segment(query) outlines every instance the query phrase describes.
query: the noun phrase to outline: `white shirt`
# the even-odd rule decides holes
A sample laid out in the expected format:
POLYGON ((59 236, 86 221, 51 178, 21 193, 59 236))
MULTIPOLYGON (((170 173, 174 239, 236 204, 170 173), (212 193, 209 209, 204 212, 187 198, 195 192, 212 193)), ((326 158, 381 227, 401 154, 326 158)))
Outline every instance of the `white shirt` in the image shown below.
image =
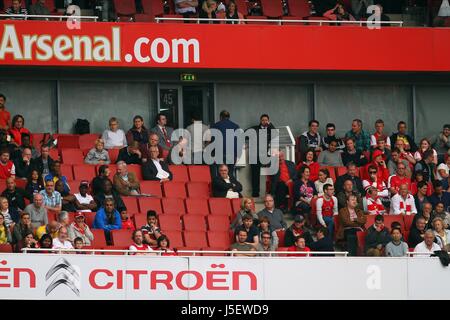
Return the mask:
POLYGON ((73 247, 70 241, 66 240, 63 244, 58 238, 54 238, 53 241, 53 249, 61 249, 59 248, 68 249, 73 249, 73 247))
MULTIPOLYGON (((372 146, 370 147, 376 147, 377 145, 377 140, 374 134, 372 134, 370 139, 371 139, 370 145, 372 146)), ((388 136, 386 139, 386 146, 389 146, 390 148, 391 144, 390 137, 388 136)))
MULTIPOLYGON (((417 245, 416 246, 414 250, 414 252, 421 253, 426 253, 433 254, 435 250, 436 251, 440 251, 441 249, 439 245, 433 242, 433 244, 431 250, 426 246, 425 241, 423 241, 417 245)), ((423 258, 426 257, 430 257, 426 255, 417 255, 413 257, 419 257, 423 258)))
POLYGON ((169 173, 162 169, 162 167, 159 161, 157 160, 152 159, 152 160, 154 164, 157 169, 158 173, 157 173, 156 177, 160 179, 166 179, 170 177, 169 173))
POLYGON ((449 168, 446 163, 441 163, 437 168, 437 172, 436 176, 437 180, 443 180, 444 178, 440 175, 439 170, 444 170, 447 175, 449 174, 449 168))
POLYGON ((149 245, 145 244, 140 245, 140 246, 134 243, 130 245, 129 248, 130 251, 139 252, 149 252, 154 251, 149 245))
MULTIPOLYGON (((414 157, 417 162, 422 160, 422 156, 420 152, 418 151, 417 150, 414 154, 414 157)), ((436 150, 434 149, 432 149, 434 160, 435 161, 437 162, 437 155, 438 157, 436 150)))
POLYGON ((391 203, 390 214, 396 215, 400 215, 400 214, 404 215, 417 214, 417 209, 416 209, 414 197, 412 195, 408 194, 406 200, 399 194, 395 194, 391 199, 391 203))
POLYGON ((178 3, 179 4, 186 2, 191 2, 188 0, 175 0, 175 9, 176 13, 185 13, 189 12, 196 13, 196 11, 195 7, 190 7, 182 8, 178 7, 178 3))
POLYGON ((382 190, 380 191, 377 186, 378 184, 378 182, 374 182, 366 180, 363 180, 363 186, 364 190, 368 191, 369 187, 373 187, 377 188, 378 192, 378 196, 383 198, 387 198, 389 197, 389 193, 387 188, 384 182, 383 181, 381 182, 382 190))
MULTIPOLYGON (((239 193, 231 190, 228 190, 226 196, 226 198, 232 199, 237 198, 239 198, 239 193)), ((229 178, 223 180, 227 183, 231 183, 229 178)))
MULTIPOLYGON (((81 194, 79 193, 74 194, 74 195, 80 204, 84 204, 86 205, 90 204, 94 200, 92 196, 88 194, 86 194, 86 197, 81 196, 81 194)), ((80 212, 91 212, 91 210, 77 210, 80 212)))
POLYGON ((108 129, 103 132, 102 139, 103 139, 105 143, 104 148, 107 149, 111 149, 115 147, 126 147, 127 145, 126 135, 122 129, 118 129, 115 132, 108 129))

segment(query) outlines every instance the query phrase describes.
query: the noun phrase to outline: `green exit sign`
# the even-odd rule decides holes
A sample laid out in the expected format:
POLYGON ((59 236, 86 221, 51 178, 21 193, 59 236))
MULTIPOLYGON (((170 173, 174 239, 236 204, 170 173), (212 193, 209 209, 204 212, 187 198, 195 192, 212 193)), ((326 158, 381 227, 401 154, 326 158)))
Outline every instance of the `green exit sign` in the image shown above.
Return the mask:
POLYGON ((181 81, 196 81, 197 79, 195 75, 193 74, 181 74, 181 81))

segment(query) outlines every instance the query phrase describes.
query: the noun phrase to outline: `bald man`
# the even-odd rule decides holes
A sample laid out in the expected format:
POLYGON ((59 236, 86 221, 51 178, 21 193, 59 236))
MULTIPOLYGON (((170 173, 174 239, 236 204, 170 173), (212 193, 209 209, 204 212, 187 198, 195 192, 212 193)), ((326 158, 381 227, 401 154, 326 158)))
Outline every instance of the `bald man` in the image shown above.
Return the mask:
POLYGON ((33 203, 28 205, 25 209, 24 212, 28 213, 30 214, 31 222, 33 229, 38 228, 41 226, 49 224, 48 223, 47 210, 44 206, 44 202, 42 194, 36 193, 33 198, 33 203))

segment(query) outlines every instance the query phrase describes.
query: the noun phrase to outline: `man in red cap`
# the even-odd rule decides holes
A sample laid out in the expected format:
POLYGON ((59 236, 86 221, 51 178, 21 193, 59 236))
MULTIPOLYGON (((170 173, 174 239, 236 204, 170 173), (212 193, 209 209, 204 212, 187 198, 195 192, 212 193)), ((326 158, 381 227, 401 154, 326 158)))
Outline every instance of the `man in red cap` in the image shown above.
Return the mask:
POLYGON ((372 155, 372 162, 366 165, 363 171, 363 179, 369 179, 369 174, 368 172, 369 166, 374 165, 377 169, 377 180, 380 181, 387 183, 388 180, 390 175, 385 161, 385 157, 382 151, 380 150, 375 150, 372 155))
POLYGON ((77 212, 75 215, 74 221, 68 228, 68 240, 73 241, 78 237, 82 238, 83 240, 84 245, 89 246, 91 245, 93 240, 94 240, 94 236, 89 227, 85 222, 85 214, 82 212, 77 212))

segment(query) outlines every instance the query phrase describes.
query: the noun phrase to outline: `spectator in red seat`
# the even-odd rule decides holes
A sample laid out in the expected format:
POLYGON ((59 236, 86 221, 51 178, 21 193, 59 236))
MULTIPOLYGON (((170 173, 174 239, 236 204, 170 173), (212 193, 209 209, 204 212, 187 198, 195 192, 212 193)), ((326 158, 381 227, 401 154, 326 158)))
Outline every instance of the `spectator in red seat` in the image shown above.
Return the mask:
POLYGON ((37 249, 39 248, 39 244, 34 238, 34 236, 32 232, 27 232, 24 236, 22 240, 18 243, 16 248, 16 252, 21 253, 25 253, 21 250, 25 248, 32 249, 37 249))
POLYGON ((325 150, 321 152, 318 158, 319 165, 324 166, 329 166, 338 167, 343 166, 342 157, 342 152, 341 150, 337 150, 337 141, 330 141, 328 150, 325 150))
POLYGON ((21 154, 21 157, 15 160, 14 163, 15 168, 16 172, 16 178, 20 178, 25 179, 30 175, 32 168, 31 159, 32 161, 32 156, 31 149, 27 148, 24 148, 21 154))
POLYGON ((400 121, 397 126, 398 130, 398 132, 397 133, 393 133, 390 138, 392 144, 396 145, 396 147, 399 147, 395 144, 398 140, 402 140, 404 143, 404 151, 410 152, 414 152, 418 149, 412 137, 407 134, 407 126, 405 122, 404 121, 400 121))
POLYGON ((317 192, 314 183, 310 179, 310 170, 307 166, 302 166, 299 171, 299 179, 295 182, 294 189, 294 202, 297 212, 307 217, 311 214, 311 203, 312 199, 317 197, 317 192))
POLYGON ((334 123, 328 123, 326 126, 326 136, 322 137, 322 147, 324 150, 328 150, 330 142, 332 141, 336 141, 337 143, 337 150, 343 150, 345 147, 345 143, 343 139, 336 136, 336 132, 335 125, 334 123))
POLYGON ((363 200, 364 210, 366 212, 370 215, 377 215, 381 214, 382 215, 386 213, 386 210, 384 205, 382 201, 383 198, 378 194, 380 194, 379 190, 375 187, 371 186, 370 185, 366 191, 366 195, 363 200))
POLYGON ((333 185, 325 184, 324 188, 324 192, 323 196, 322 196, 317 199, 316 208, 318 222, 324 227, 328 229, 330 237, 333 237, 334 229, 334 219, 333 217, 338 215, 338 206, 337 199, 334 195, 334 189, 333 185))
MULTIPOLYGON (((306 241, 304 237, 302 236, 298 236, 295 238, 295 242, 294 245, 290 246, 287 251, 289 252, 310 252, 311 250, 310 248, 306 246, 306 241)), ((290 254, 287 256, 292 257, 304 257, 308 255, 306 253, 304 254, 290 254)))
POLYGON ((36 149, 31 143, 31 139, 30 135, 26 133, 21 133, 22 139, 22 143, 15 151, 11 156, 12 160, 17 160, 22 158, 23 153, 24 149, 28 148, 31 152, 31 158, 32 160, 38 158, 40 155, 38 151, 36 149))
POLYGON ((362 180, 357 176, 357 169, 356 165, 352 162, 348 162, 346 165, 347 169, 347 173, 337 178, 335 186, 336 186, 336 192, 338 193, 343 191, 343 186, 345 181, 347 180, 351 180, 353 184, 353 191, 359 194, 360 195, 364 195, 364 188, 362 184, 362 180))
POLYGON ((159 113, 156 118, 156 126, 151 129, 151 132, 153 132, 157 134, 159 138, 159 142, 158 145, 162 152, 161 156, 165 159, 168 155, 169 151, 172 146, 172 144, 171 137, 173 132, 173 128, 167 126, 167 118, 164 114, 160 113, 159 113))
POLYGON ((12 241, 12 237, 11 235, 10 228, 7 226, 4 215, 1 212, 0 215, 0 244, 4 244, 11 243, 12 241))
POLYGON ((403 163, 399 163, 397 167, 396 174, 389 177, 388 182, 388 187, 391 195, 393 195, 397 194, 401 185, 406 184, 408 188, 408 190, 411 190, 411 179, 406 176, 406 167, 403 163))
POLYGON ((142 159, 142 163, 144 163, 150 159, 151 159, 150 148, 155 147, 158 149, 160 158, 158 158, 162 161, 165 159, 162 156, 163 150, 160 148, 159 143, 159 135, 154 132, 150 132, 149 142, 146 146, 145 148, 141 148, 142 159))
MULTIPOLYGON (((85 244, 84 243, 82 238, 80 237, 78 237, 73 240, 73 245, 74 249, 82 250, 85 244)), ((74 253, 79 254, 86 254, 86 252, 81 251, 77 251, 74 253)))
POLYGON ((413 155, 410 151, 406 151, 405 148, 405 144, 404 140, 400 139, 398 139, 395 144, 395 148, 396 148, 400 151, 399 156, 400 160, 405 161, 407 161, 407 163, 412 172, 414 168, 415 163, 416 165, 416 160, 415 160, 413 155))
POLYGON ((414 157, 417 162, 419 162, 424 158, 425 152, 429 151, 432 152, 433 158, 432 162, 436 167, 438 163, 438 156, 436 150, 431 147, 431 142, 426 138, 424 138, 420 141, 418 150, 414 153, 414 157))
POLYGON ((255 247, 251 244, 247 242, 248 233, 245 229, 241 229, 237 234, 236 238, 237 242, 231 245, 230 250, 230 251, 241 252, 248 252, 246 253, 241 253, 233 254, 233 256, 256 256, 254 255, 256 254, 251 252, 256 251, 255 247))
MULTIPOLYGON (((271 236, 271 243, 275 249, 278 248, 279 243, 279 239, 277 233, 271 228, 270 224, 270 220, 266 217, 262 217, 259 221, 258 229, 259 239, 259 243, 261 243, 262 239, 262 235, 264 232, 268 232, 271 236)), ((255 225, 254 221, 253 224, 255 225)))
POLYGON ((104 149, 104 140, 100 139, 96 139, 95 143, 95 147, 91 149, 88 153, 85 158, 85 163, 90 164, 110 164, 110 160, 108 151, 104 149))
POLYGON ((35 194, 33 199, 33 203, 29 204, 25 209, 24 212, 27 212, 30 216, 31 221, 33 229, 36 229, 42 226, 48 225, 47 209, 44 205, 44 200, 42 195, 40 194, 35 194))
POLYGON ((127 164, 124 162, 117 162, 117 171, 113 178, 114 187, 121 195, 125 196, 140 195, 140 183, 136 176, 134 172, 128 172, 127 168, 127 164))
POLYGON ((133 243, 129 246, 129 250, 135 252, 134 255, 140 255, 145 254, 149 252, 152 252, 153 250, 149 245, 143 242, 144 238, 143 236, 143 232, 140 230, 134 230, 132 236, 133 243))
POLYGON ((198 5, 198 1, 196 0, 176 0, 174 1, 175 5, 175 12, 182 15, 186 18, 188 18, 192 17, 197 13, 196 9, 198 5))
MULTIPOLYGON (((218 5, 216 0, 205 0, 202 5, 200 9, 199 18, 203 18, 216 19, 216 13, 218 5)), ((200 21, 200 23, 214 23, 218 25, 219 21, 200 21)))
POLYGON ((363 211, 358 207, 357 198, 356 194, 349 194, 346 198, 346 206, 339 210, 339 224, 336 235, 336 242, 344 242, 344 245, 350 256, 356 256, 357 252, 357 245, 358 247, 356 232, 364 230, 364 226, 367 220, 367 218, 363 211))
POLYGON ((248 214, 252 215, 253 219, 253 221, 255 225, 259 223, 259 219, 257 215, 254 211, 253 208, 252 200, 253 199, 244 197, 245 198, 242 198, 241 206, 241 210, 236 214, 236 216, 232 222, 230 229, 235 230, 238 226, 242 225, 242 220, 244 216, 248 214))
POLYGON ((288 209, 287 197, 290 196, 290 191, 293 188, 294 182, 297 178, 297 173, 295 169, 295 164, 290 161, 285 159, 285 154, 281 150, 278 155, 279 159, 279 168, 276 174, 271 177, 271 194, 275 196, 275 206, 281 208, 288 209))
POLYGON ((144 242, 152 246, 158 245, 157 244, 157 239, 162 235, 159 225, 156 212, 154 210, 150 210, 148 211, 147 212, 147 223, 146 225, 141 227, 144 237, 144 242))
MULTIPOLYGON (((243 14, 239 11, 239 9, 236 4, 234 0, 230 0, 228 3, 228 5, 226 7, 226 19, 242 19, 240 20, 244 19, 244 18, 243 14)), ((228 21, 225 23, 230 24, 244 24, 244 22, 242 20, 241 22, 235 21, 228 21)))
POLYGON ((166 161, 159 159, 159 150, 156 146, 152 146, 149 150, 150 155, 150 159, 144 163, 141 168, 142 172, 143 179, 145 180, 158 181, 162 182, 171 181, 173 177, 168 165, 166 161))
POLYGON ((13 143, 17 146, 23 145, 22 144, 22 134, 25 133, 29 135, 31 135, 30 131, 24 127, 25 123, 25 121, 22 115, 15 115, 12 120, 12 126, 9 130, 9 134, 11 135, 12 139, 12 143, 13 143))
POLYGON ((1 152, 0 157, 0 179, 6 179, 10 177, 15 178, 16 171, 14 163, 10 159, 10 154, 8 150, 4 148, 1 152))
POLYGON ((70 188, 68 184, 68 180, 67 177, 62 175, 61 168, 61 162, 59 161, 54 161, 51 168, 50 173, 43 179, 46 181, 50 180, 54 182, 56 184, 60 179, 63 183, 65 192, 70 192, 70 188))
POLYGON ((311 1, 312 3, 317 16, 321 16, 327 11, 332 8, 336 6, 337 2, 337 0, 313 0, 311 1))
POLYGON ((415 205, 418 212, 420 214, 422 213, 423 207, 425 203, 429 203, 429 201, 427 197, 428 188, 428 184, 426 182, 422 181, 417 184, 417 193, 414 197, 415 201, 415 205))
POLYGON ((115 203, 112 198, 108 198, 104 200, 104 205, 97 211, 93 225, 93 229, 103 229, 105 232, 106 241, 110 241, 110 231, 117 230, 121 229, 121 218, 119 212, 115 208, 115 203))
POLYGON ((379 150, 375 150, 372 156, 373 159, 371 163, 370 163, 363 169, 362 174, 362 178, 368 180, 369 178, 369 168, 374 166, 377 170, 377 181, 381 181, 385 183, 387 183, 390 175, 388 170, 387 167, 383 153, 379 150))
POLYGON ((399 188, 399 192, 392 197, 391 202, 391 207, 390 214, 399 215, 399 214, 406 215, 417 214, 417 210, 415 204, 414 198, 409 192, 407 184, 402 184, 399 188))
MULTIPOLYGON (((377 148, 378 140, 381 138, 385 143, 385 147, 390 150, 391 148, 391 144, 390 137, 384 133, 384 129, 385 125, 384 126, 384 121, 380 119, 377 119, 375 123, 375 133, 371 135, 371 146, 373 149, 377 148)), ((366 0, 361 0, 364 1, 368 1, 366 0)))
POLYGON ((285 235, 285 239, 284 246, 287 247, 294 246, 296 237, 301 236, 305 237, 306 245, 310 245, 313 241, 313 239, 310 233, 305 227, 305 222, 306 222, 305 218, 301 215, 297 215, 294 217, 294 221, 290 227, 286 230, 285 235))
POLYGON ((323 168, 319 170, 319 179, 314 183, 319 197, 324 195, 324 191, 323 189, 324 185, 329 184, 333 186, 334 184, 333 180, 329 177, 330 175, 329 170, 325 168, 323 168))
POLYGON ((450 193, 443 189, 442 183, 437 180, 433 182, 434 192, 431 196, 428 197, 428 199, 433 206, 435 208, 437 203, 443 203, 444 205, 445 210, 449 210, 447 209, 450 208, 450 193))
POLYGON ((135 229, 133 222, 128 215, 127 212, 121 212, 121 215, 122 229, 125 229, 134 231, 135 229))
POLYGON ((52 159, 49 155, 49 150, 50 150, 48 146, 42 146, 41 149, 41 154, 38 158, 34 159, 32 159, 32 163, 33 169, 38 171, 41 176, 43 177, 47 176, 50 172, 51 168, 53 167, 54 159, 52 159))
POLYGON ((26 194, 24 190, 20 188, 17 188, 15 180, 11 176, 11 178, 6 179, 6 189, 2 192, 1 196, 6 198, 8 199, 9 207, 11 210, 19 212, 19 213, 25 209, 25 202, 26 194))
POLYGON ((378 137, 376 146, 375 147, 372 152, 372 159, 374 158, 373 155, 373 153, 377 151, 381 151, 383 155, 384 160, 385 160, 387 164, 388 162, 391 158, 391 151, 386 146, 386 142, 383 137, 378 137))
MULTIPOLYGON (((417 174, 417 172, 421 171, 423 176, 424 181, 431 182, 435 180, 434 166, 433 162, 434 156, 432 151, 428 149, 424 154, 421 160, 417 162, 414 168, 415 174, 417 174)), ((417 177, 416 180, 417 182, 417 177)))
POLYGON ((368 161, 361 151, 356 150, 355 145, 355 140, 352 138, 347 138, 345 144, 346 146, 341 156, 342 156, 342 161, 344 166, 347 166, 350 162, 355 164, 358 167, 362 167, 366 165, 368 161))
POLYGON ((430 182, 424 181, 424 178, 423 173, 420 169, 419 171, 415 172, 415 178, 414 176, 415 181, 412 182, 411 187, 411 193, 414 195, 416 195, 418 191, 418 184, 421 182, 425 182, 427 186, 427 191, 426 195, 427 197, 431 196, 434 191, 433 186, 434 185, 430 182))
MULTIPOLYGON (((272 236, 271 232, 267 231, 263 231, 260 236, 261 240, 256 247, 256 251, 261 252, 271 251, 275 251, 277 250, 277 246, 275 246, 272 242, 272 236)), ((268 256, 268 254, 260 253, 259 252, 258 256, 268 256)))
POLYGON ((224 164, 219 166, 219 176, 213 178, 212 185, 212 191, 214 197, 222 197, 231 199, 233 198, 237 198, 241 197, 240 192, 242 192, 242 186, 240 182, 236 180, 233 176, 229 174, 228 166, 224 164))
MULTIPOLYGON (((325 227, 319 227, 316 233, 316 236, 317 240, 310 244, 309 247, 313 252, 335 252, 334 248, 333 239, 331 235, 329 234, 329 230, 325 227)), ((322 254, 312 255, 315 256, 333 256, 335 255, 331 253, 329 254, 322 254)))
MULTIPOLYGON (((5 105, 6 101, 6 97, 4 94, 0 94, 0 129, 4 130, 8 130, 10 128, 11 124, 11 116, 9 111, 7 110, 5 105)), ((8 14, 8 8, 6 14, 8 14)))
POLYGON ((62 204, 61 210, 69 212, 73 212, 77 211, 76 203, 76 199, 74 195, 69 192, 64 191, 64 185, 62 181, 58 180, 55 185, 55 191, 59 193, 61 197, 61 206, 62 204))
POLYGON ((8 199, 4 197, 0 197, 0 213, 2 214, 7 227, 9 228, 13 228, 15 223, 19 222, 19 214, 16 210, 9 208, 9 204, 8 199))
POLYGON ((146 148, 146 146, 149 142, 149 136, 150 132, 149 131, 144 125, 144 121, 142 116, 138 115, 133 118, 133 127, 129 130, 128 131, 126 135, 128 147, 132 144, 133 140, 134 141, 138 142, 140 147, 146 148))
POLYGON ((324 17, 335 21, 355 21, 355 19, 350 13, 346 11, 344 6, 342 4, 338 3, 335 7, 329 10, 323 14, 324 17))
POLYGON ((68 237, 68 230, 66 227, 62 227, 59 229, 58 236, 58 237, 53 239, 53 249, 73 249, 73 246, 71 242, 68 237))
POLYGON ((104 131, 102 135, 102 140, 104 141, 105 145, 104 144, 105 149, 122 149, 128 145, 127 140, 125 133, 122 129, 119 129, 119 122, 117 118, 113 117, 109 119, 109 128, 104 131))
POLYGON ((269 194, 267 194, 264 198, 264 204, 265 208, 257 213, 258 216, 260 220, 263 217, 267 217, 269 220, 272 227, 274 231, 283 230, 285 230, 287 227, 286 223, 284 219, 283 212, 279 209, 275 208, 273 196, 269 194))
MULTIPOLYGON (((410 233, 408 239, 408 244, 410 248, 414 248, 415 247, 424 240, 424 237, 425 231, 430 228, 426 225, 428 224, 424 216, 420 215, 421 216, 416 216, 417 219, 413 220, 413 223, 410 229, 410 233)), ((429 220, 429 224, 431 227, 431 220, 429 220)), ((424 212, 426 209, 425 208, 424 206, 424 212)))
POLYGON ((445 211, 444 205, 442 202, 438 202, 435 207, 435 208, 432 213, 432 217, 435 218, 439 217, 443 220, 444 226, 444 228, 449 229, 450 229, 450 213, 445 211))
POLYGON ((443 127, 443 131, 436 136, 434 137, 433 142, 432 144, 438 155, 438 163, 443 163, 446 156, 447 156, 447 160, 448 158, 450 147, 450 124, 445 124, 443 127))
POLYGON ((89 182, 85 180, 80 182, 79 191, 79 193, 74 194, 75 200, 75 205, 77 209, 77 211, 87 212, 91 212, 96 210, 97 209, 97 205, 95 202, 93 197, 89 194, 88 195, 89 186, 89 182))
POLYGON ((140 149, 139 143, 137 141, 133 141, 126 147, 122 148, 119 152, 116 163, 123 161, 127 164, 138 164, 140 165, 143 161, 142 156, 143 158, 143 155, 140 149))
POLYGON ((433 219, 432 223, 434 232, 437 242, 437 244, 442 248, 440 249, 447 251, 447 253, 450 249, 450 230, 445 229, 444 226, 444 222, 442 218, 441 217, 437 217, 433 219))
POLYGON ((259 242, 259 234, 258 229, 257 227, 253 225, 253 217, 249 214, 243 217, 243 224, 237 227, 235 231, 235 236, 237 240, 237 238, 240 230, 245 230, 247 234, 246 243, 250 244, 254 247, 256 248, 256 247, 259 242))
POLYGON ((387 244, 385 249, 385 255, 391 257, 406 257, 408 252, 408 244, 403 241, 402 240, 402 233, 400 228, 393 228, 391 231, 391 235, 392 241, 387 244))
POLYGON ((297 171, 299 171, 301 167, 305 166, 309 167, 310 171, 310 180, 315 182, 318 178, 320 166, 318 162, 316 160, 316 155, 313 149, 309 149, 303 157, 303 161, 298 164, 296 168, 297 171))
POLYGON ((106 199, 110 199, 114 200, 115 208, 121 213, 125 211, 126 213, 127 209, 121 197, 113 188, 112 183, 109 179, 105 179, 103 182, 102 188, 101 190, 94 198, 97 204, 97 208, 99 208, 103 206, 104 202, 106 199))
POLYGON ((31 199, 35 193, 39 193, 41 191, 45 189, 45 186, 43 178, 36 169, 33 169, 28 177, 28 181, 26 186, 25 191, 27 195, 27 198, 31 199))
POLYGON ((92 184, 93 196, 97 195, 97 194, 102 192, 103 184, 106 179, 112 183, 110 179, 109 180, 110 171, 109 167, 106 165, 101 165, 98 170, 98 176, 93 179, 92 184))
POLYGON ((84 244, 85 245, 90 246, 93 240, 94 240, 94 236, 89 227, 85 222, 85 216, 83 212, 77 212, 75 216, 75 220, 68 228, 68 236, 69 240, 74 242, 75 244, 75 239, 77 238, 81 238, 84 244))
MULTIPOLYGON (((53 245, 53 238, 48 234, 43 234, 39 240, 39 247, 42 249, 52 249, 53 245)), ((39 253, 46 253, 44 254, 52 253, 52 251, 39 251, 39 253)))
POLYGON ((367 231, 366 240, 365 253, 366 251, 367 256, 384 256, 385 247, 391 240, 389 230, 385 227, 384 222, 384 218, 382 215, 378 215, 375 217, 375 221, 374 225, 370 226, 367 231))
POLYGON ((411 169, 409 165, 409 161, 405 159, 401 159, 401 153, 399 149, 395 147, 392 151, 391 153, 391 157, 388 162, 387 166, 390 174, 392 175, 396 174, 397 169, 399 164, 403 164, 404 168, 405 166, 404 172, 405 176, 411 179, 412 173, 411 169))
POLYGON ((428 257, 436 251, 440 251, 441 247, 435 242, 435 235, 433 231, 431 230, 427 230, 424 234, 423 241, 416 245, 414 249, 415 254, 416 253, 425 253, 429 255, 418 255, 415 257, 428 257))
POLYGON ((28 233, 34 234, 33 229, 31 222, 31 218, 29 213, 23 211, 20 215, 20 221, 14 225, 12 239, 12 243, 15 244, 19 244, 28 233))
POLYGON ((351 195, 355 195, 357 199, 357 208, 361 210, 362 212, 363 208, 363 201, 361 197, 359 192, 355 192, 354 189, 354 183, 349 179, 348 179, 344 181, 343 187, 343 191, 339 192, 336 196, 338 200, 338 208, 339 210, 346 207, 347 205, 347 197, 351 195))
MULTIPOLYGON (((352 138, 354 142, 356 150, 360 152, 362 152, 370 150, 370 137, 369 133, 368 133, 362 129, 363 127, 362 121, 359 119, 354 119, 352 123, 352 129, 346 133, 345 137, 348 138, 352 138)), ((346 145, 347 149, 348 149, 347 143, 346 145)), ((354 161, 352 161, 356 163, 358 162, 354 161)))
POLYGON ((164 251, 160 254, 163 256, 175 256, 177 255, 176 251, 170 248, 170 241, 168 237, 164 235, 160 235, 157 239, 157 250, 160 251, 164 251))
MULTIPOLYGON (((45 4, 45 0, 37 0, 36 3, 35 3, 30 6, 29 14, 32 15, 49 15, 51 14, 49 10, 46 6, 45 4)), ((36 18, 34 19, 41 20, 47 20, 49 19, 36 18)))
POLYGON ((300 137, 300 141, 299 150, 301 154, 305 154, 308 150, 312 149, 316 152, 318 151, 322 151, 321 144, 321 137, 319 133, 319 122, 316 120, 310 120, 308 126, 309 126, 309 130, 304 132, 300 137))

